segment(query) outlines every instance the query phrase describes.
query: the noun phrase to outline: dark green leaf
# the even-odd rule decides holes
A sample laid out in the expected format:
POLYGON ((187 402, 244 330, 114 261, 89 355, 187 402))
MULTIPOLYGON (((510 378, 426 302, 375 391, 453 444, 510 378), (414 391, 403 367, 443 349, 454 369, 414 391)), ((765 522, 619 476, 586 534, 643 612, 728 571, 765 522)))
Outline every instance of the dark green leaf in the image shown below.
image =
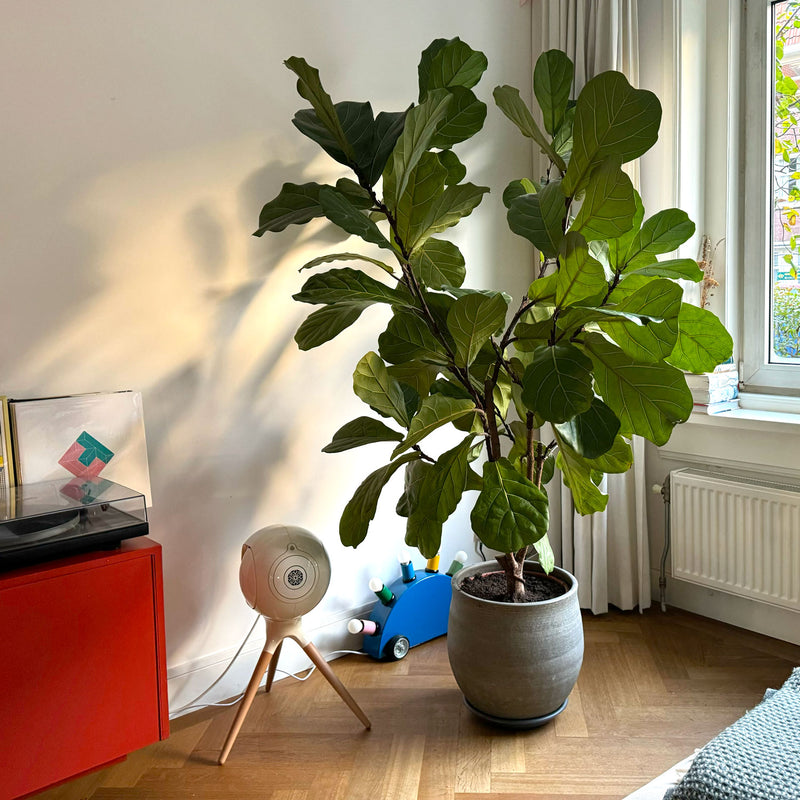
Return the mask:
MULTIPOLYGON (((639 193, 634 189, 634 195, 635 211, 630 229, 620 236, 607 240, 607 261, 609 268, 613 271, 622 270, 625 264, 625 258, 631 243, 640 231, 644 214, 644 208, 639 193)), ((593 242, 596 246, 600 242, 593 242)))
POLYGON ((419 67, 420 103, 430 90, 442 88, 465 87, 469 88, 477 84, 488 65, 487 57, 481 52, 473 49, 456 37, 449 40, 435 40, 423 54, 419 67))
POLYGON ((390 441, 400 441, 404 437, 401 433, 390 428, 378 420, 363 416, 344 424, 334 435, 331 442, 321 450, 326 453, 336 453, 359 447, 367 444, 390 441))
POLYGON ((303 321, 295 334, 294 338, 300 350, 307 351, 330 341, 356 321, 362 312, 370 304, 367 302, 353 302, 328 305, 314 311, 303 321))
POLYGON ((404 395, 398 381, 390 376, 382 359, 375 352, 368 352, 359 362, 353 374, 353 389, 355 394, 372 408, 384 416, 390 416, 407 428, 409 423, 404 395))
POLYGON ((278 196, 262 207, 259 219, 259 228, 255 231, 254 236, 261 236, 266 232, 276 232, 284 230, 289 224, 304 224, 311 220, 324 214, 319 202, 320 185, 315 183, 308 183, 300 185, 289 183, 284 183, 278 196))
POLYGON ((474 436, 470 434, 455 447, 442 454, 427 473, 419 491, 417 511, 440 523, 444 523, 455 510, 466 487, 468 464, 468 456, 474 436))
POLYGON ((417 548, 425 558, 432 558, 439 553, 443 524, 416 513, 409 516, 406 529, 405 542, 408 546, 417 548))
POLYGON ((655 262, 649 265, 633 266, 626 270, 627 274, 660 277, 677 280, 687 280, 698 282, 703 279, 703 271, 693 259, 688 258, 674 259, 659 262, 655 262))
POLYGON ((576 217, 571 226, 571 230, 581 233, 587 241, 598 239, 611 239, 622 236, 632 228, 636 207, 633 186, 630 179, 621 169, 621 158, 617 155, 609 155, 592 172, 586 187, 584 200, 576 217))
POLYGON ((563 119, 553 140, 553 148, 559 156, 565 159, 570 155, 573 145, 573 132, 575 113, 575 104, 570 104, 567 108, 563 119))
POLYGON ((639 434, 659 446, 667 442, 675 425, 688 419, 693 407, 692 397, 682 373, 664 362, 645 364, 637 362, 599 334, 586 334, 584 346, 590 355, 595 367, 595 379, 600 393, 604 401, 614 412, 620 420, 623 434, 639 434))
POLYGON ((556 279, 555 301, 559 308, 570 306, 596 296, 607 287, 605 273, 601 264, 590 256, 586 242, 581 234, 571 231, 566 234, 559 248, 560 266, 556 279))
POLYGON ((466 175, 466 168, 461 162, 456 154, 451 150, 442 150, 436 153, 441 165, 446 169, 447 173, 445 180, 445 185, 452 185, 460 183, 466 175))
POLYGON ((366 241, 393 252, 392 246, 374 222, 365 214, 354 206, 350 202, 344 195, 328 186, 322 186, 319 193, 319 200, 326 217, 332 222, 350 234, 358 236, 366 241))
POLYGON ((515 470, 512 464, 505 457, 498 460, 486 462, 483 467, 483 486, 471 515, 472 529, 484 545, 504 553, 515 552, 541 539, 547 532, 549 519, 547 495, 515 470))
POLYGON ((633 462, 633 455, 630 445, 626 442, 622 436, 618 434, 612 446, 608 451, 597 458, 593 459, 587 461, 591 469, 599 471, 603 473, 624 473, 630 468, 633 462))
POLYGON ((518 197, 527 194, 534 194, 538 191, 538 187, 530 179, 524 178, 516 180, 510 182, 503 193, 502 199, 506 209, 510 208, 512 201, 518 197))
POLYGON ((652 92, 632 88, 624 75, 614 71, 606 71, 587 81, 577 100, 573 132, 574 142, 569 166, 564 177, 564 194, 571 197, 586 185, 593 169, 609 155, 619 155, 624 163, 642 155, 656 142, 661 118, 661 104, 652 92))
POLYGON ((374 186, 381 177, 389 157, 393 150, 399 137, 403 131, 407 110, 402 112, 380 112, 375 119, 375 124, 373 129, 372 150, 372 155, 367 172, 367 178, 370 186, 374 186))
POLYGON ((654 256, 674 251, 678 247, 692 237, 695 231, 695 225, 684 211, 674 208, 661 211, 644 222, 639 233, 632 241, 625 257, 625 263, 629 264, 641 256, 654 256))
POLYGON ((431 465, 421 460, 410 461, 406 466, 404 481, 404 491, 398 501, 396 508, 396 512, 399 516, 408 517, 414 512, 418 504, 419 492, 427 472, 431 469, 431 465))
POLYGON ((422 238, 426 231, 426 218, 435 201, 443 192, 447 176, 447 172, 436 153, 425 152, 409 174, 405 191, 398 201, 395 214, 397 234, 407 250, 411 250, 414 244, 422 238))
POLYGON ((394 274, 392 267, 378 260, 362 254, 352 253, 335 253, 321 256, 311 260, 302 266, 299 271, 314 268, 324 263, 343 261, 350 261, 354 260, 367 262, 379 267, 390 274, 394 274))
POLYGON ((537 413, 548 422, 561 423, 588 409, 593 399, 591 362, 582 352, 572 345, 560 344, 553 347, 545 346, 536 351, 532 361, 524 373, 522 399, 528 409, 537 413))
POLYGON ((475 208, 479 205, 485 193, 489 191, 488 187, 477 186, 471 183, 466 183, 455 185, 447 186, 441 194, 433 198, 421 226, 422 231, 409 245, 412 250, 416 250, 431 236, 457 224, 461 218, 470 215, 475 208))
POLYGON ((416 250, 411 259, 411 264, 415 274, 422 282, 426 286, 433 289, 441 289, 446 286, 461 287, 466 274, 464 257, 456 246, 448 241, 433 238, 429 238, 421 247, 416 250))
POLYGON ((473 400, 462 400, 450 398, 440 394, 428 396, 423 400, 418 414, 412 419, 407 437, 397 447, 393 453, 393 458, 419 442, 434 430, 454 420, 471 413, 476 409, 473 400))
POLYGON ((365 273, 349 268, 342 268, 312 275, 305 283, 300 292, 292 296, 296 301, 314 304, 327 304, 361 302, 372 303, 379 302, 391 304, 403 304, 407 301, 397 291, 374 279, 365 273))
POLYGON ((379 352, 384 360, 393 364, 399 364, 410 361, 422 359, 442 364, 447 364, 447 357, 441 345, 433 335, 425 322, 414 313, 402 311, 396 311, 389 323, 387 329, 379 336, 379 352))
POLYGON ((718 318, 710 311, 682 302, 678 319, 678 335, 675 347, 667 359, 674 367, 694 373, 711 372, 718 365, 728 360, 732 354, 733 340, 718 318))
POLYGON ((563 237, 563 222, 566 214, 565 201, 560 181, 552 181, 541 189, 538 193, 519 196, 512 201, 507 214, 509 225, 512 231, 532 242, 547 258, 557 257, 560 244, 563 237))
POLYGON ((567 55, 559 50, 550 50, 541 54, 537 60, 534 70, 533 79, 533 89, 542 112, 545 128, 548 133, 554 136, 562 122, 567 106, 574 76, 574 65, 567 55))
POLYGON ((361 103, 346 101, 333 106, 341 131, 351 148, 348 154, 344 151, 338 138, 338 134, 330 130, 314 109, 304 109, 297 112, 292 120, 295 127, 322 147, 334 160, 347 166, 365 168, 370 164, 372 153, 372 141, 374 122, 371 105, 367 102, 361 103))
POLYGON ((363 541, 366 536, 369 524, 374 517, 381 491, 394 473, 399 467, 419 457, 418 453, 409 453, 371 473, 359 487, 345 507, 340 522, 339 530, 341 543, 346 546, 356 547, 363 541))
POLYGON ((388 367, 389 374, 401 383, 413 388, 420 397, 427 395, 438 373, 439 368, 419 361, 409 361, 403 363, 395 364, 388 367))
POLYGON ((451 90, 453 99, 432 141, 432 146, 445 149, 470 138, 482 128, 487 115, 487 105, 479 100, 470 89, 462 87, 456 87, 451 90))
POLYGON ((455 343, 455 357, 457 366, 469 366, 490 336, 496 332, 504 323, 507 305, 503 297, 499 295, 491 297, 480 294, 471 294, 457 299, 448 315, 447 325, 455 343))
POLYGON ((613 411, 599 399, 595 396, 588 410, 578 415, 566 422, 555 426, 564 441, 579 454, 588 460, 598 458, 611 449, 620 428, 620 423, 613 411))

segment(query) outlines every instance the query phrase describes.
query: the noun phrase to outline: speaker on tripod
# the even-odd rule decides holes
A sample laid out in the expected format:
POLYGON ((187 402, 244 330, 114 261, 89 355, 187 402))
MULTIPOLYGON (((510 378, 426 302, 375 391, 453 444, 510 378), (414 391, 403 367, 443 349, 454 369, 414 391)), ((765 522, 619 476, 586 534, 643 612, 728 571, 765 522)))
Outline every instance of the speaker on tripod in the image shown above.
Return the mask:
POLYGON ((270 691, 283 642, 286 637, 294 639, 366 728, 372 727, 369 720, 317 649, 303 634, 302 616, 311 611, 323 598, 330 582, 330 562, 322 542, 307 530, 296 526, 272 525, 257 531, 243 545, 239 576, 241 588, 247 603, 264 617, 266 625, 266 641, 219 757, 219 765, 225 763, 255 696, 262 677, 267 671, 266 692, 270 691))

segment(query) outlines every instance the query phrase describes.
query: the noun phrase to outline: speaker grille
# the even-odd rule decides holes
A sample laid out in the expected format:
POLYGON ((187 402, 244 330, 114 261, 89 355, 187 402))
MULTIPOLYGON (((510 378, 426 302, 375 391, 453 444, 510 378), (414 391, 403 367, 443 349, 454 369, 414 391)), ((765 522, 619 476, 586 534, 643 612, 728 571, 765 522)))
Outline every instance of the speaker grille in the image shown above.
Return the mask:
POLYGON ((298 587, 303 583, 305 579, 305 575, 303 571, 297 568, 294 568, 289 571, 286 577, 286 580, 289 585, 293 587, 298 587))

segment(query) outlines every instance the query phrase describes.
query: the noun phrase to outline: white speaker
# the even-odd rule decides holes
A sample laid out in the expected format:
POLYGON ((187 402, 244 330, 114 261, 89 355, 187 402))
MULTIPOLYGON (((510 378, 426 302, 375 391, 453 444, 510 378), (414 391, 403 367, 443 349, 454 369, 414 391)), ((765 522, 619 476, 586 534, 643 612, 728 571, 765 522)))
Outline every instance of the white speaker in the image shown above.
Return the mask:
POLYGON ((297 526, 271 525, 256 532, 247 539, 243 546, 239 575, 240 584, 246 603, 264 616, 277 620, 289 620, 305 615, 321 601, 329 585, 331 572, 329 559, 321 541, 309 531, 297 526))

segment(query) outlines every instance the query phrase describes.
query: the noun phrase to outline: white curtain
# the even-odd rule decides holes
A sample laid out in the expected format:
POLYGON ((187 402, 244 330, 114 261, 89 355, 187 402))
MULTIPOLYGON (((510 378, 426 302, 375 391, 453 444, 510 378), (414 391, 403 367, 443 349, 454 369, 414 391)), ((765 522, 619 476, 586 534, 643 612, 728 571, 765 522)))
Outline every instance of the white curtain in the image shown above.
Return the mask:
MULTIPOLYGON (((602 488, 610 494, 606 512, 583 517, 575 512, 569 490, 554 480, 548 488, 551 502, 550 538, 559 563, 578 578, 580 606, 596 613, 606 612, 610 603, 622 609, 650 607, 650 581, 646 502, 644 440, 633 437, 634 466, 627 474, 607 476, 602 488)), ((623 72, 634 86, 638 86, 638 55, 637 0, 534 0, 532 11, 532 36, 534 61, 543 51, 555 48, 563 50, 575 63, 575 94, 592 76, 612 68, 623 72)), ((626 170, 638 187, 638 164, 634 163, 626 170)))

